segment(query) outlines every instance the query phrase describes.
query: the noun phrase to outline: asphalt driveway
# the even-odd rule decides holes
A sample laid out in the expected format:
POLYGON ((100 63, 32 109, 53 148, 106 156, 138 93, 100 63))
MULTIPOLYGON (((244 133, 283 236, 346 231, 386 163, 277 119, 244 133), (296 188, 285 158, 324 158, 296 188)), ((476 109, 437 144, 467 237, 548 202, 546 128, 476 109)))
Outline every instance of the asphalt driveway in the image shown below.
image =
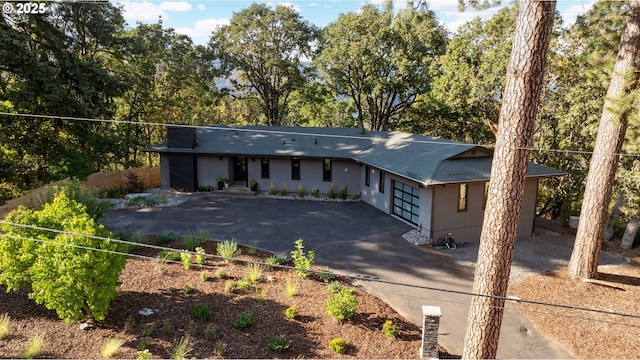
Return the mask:
MULTIPOLYGON (((101 221, 108 230, 128 232, 139 230, 154 234, 170 231, 183 234, 190 230, 206 229, 212 239, 221 240, 234 238, 240 243, 250 245, 276 253, 288 254, 293 248, 293 241, 303 237, 306 249, 316 248, 316 264, 329 267, 333 272, 360 278, 357 283, 389 304, 407 319, 421 327, 423 305, 441 306, 442 311, 439 342, 453 353, 461 354, 470 300, 467 295, 430 290, 424 287, 458 291, 472 291, 473 275, 470 268, 458 265, 452 257, 432 250, 424 251, 403 240, 401 235, 412 227, 362 202, 328 202, 232 197, 196 196, 188 201, 175 207, 111 210, 101 221)), ((570 354, 554 342, 545 338, 515 309, 506 310, 503 321, 498 356, 504 358, 570 358, 570 354)))

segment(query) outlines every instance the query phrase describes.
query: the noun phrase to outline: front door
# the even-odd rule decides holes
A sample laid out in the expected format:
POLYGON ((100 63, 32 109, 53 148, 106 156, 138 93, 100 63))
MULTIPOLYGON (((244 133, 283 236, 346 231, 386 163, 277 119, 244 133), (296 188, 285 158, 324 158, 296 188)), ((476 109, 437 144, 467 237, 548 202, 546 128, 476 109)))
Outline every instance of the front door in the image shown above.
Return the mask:
POLYGON ((234 176, 233 181, 238 182, 244 182, 246 186, 248 178, 247 173, 246 157, 242 156, 238 156, 233 158, 234 162, 234 176))

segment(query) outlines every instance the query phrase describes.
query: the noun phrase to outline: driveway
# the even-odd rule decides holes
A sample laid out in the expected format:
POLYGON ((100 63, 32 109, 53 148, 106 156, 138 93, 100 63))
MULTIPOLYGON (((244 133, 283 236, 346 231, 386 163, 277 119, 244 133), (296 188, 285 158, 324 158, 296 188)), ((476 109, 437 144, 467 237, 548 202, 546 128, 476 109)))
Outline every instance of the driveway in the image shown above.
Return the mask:
MULTIPOLYGON (((417 325, 422 326, 422 305, 440 306, 442 310, 440 325, 439 343, 456 355, 462 353, 468 311, 471 300, 469 296, 446 291, 472 291, 473 273, 469 267, 458 265, 454 260, 455 252, 446 254, 430 249, 425 251, 403 240, 401 235, 412 227, 362 202, 325 202, 255 198, 199 196, 177 206, 161 208, 111 210, 101 221, 112 232, 141 230, 154 234, 170 231, 180 233, 203 228, 208 230, 212 239, 221 240, 234 238, 240 243, 250 245, 276 253, 288 254, 293 248, 293 241, 303 237, 306 249, 316 248, 316 264, 329 267, 336 273, 360 278, 355 282, 389 304, 403 316, 417 325), (435 291, 424 287, 441 289, 445 291, 435 291)), ((515 309, 507 309, 503 320, 498 356, 502 358, 571 358, 570 354, 553 341, 545 338, 515 309)))

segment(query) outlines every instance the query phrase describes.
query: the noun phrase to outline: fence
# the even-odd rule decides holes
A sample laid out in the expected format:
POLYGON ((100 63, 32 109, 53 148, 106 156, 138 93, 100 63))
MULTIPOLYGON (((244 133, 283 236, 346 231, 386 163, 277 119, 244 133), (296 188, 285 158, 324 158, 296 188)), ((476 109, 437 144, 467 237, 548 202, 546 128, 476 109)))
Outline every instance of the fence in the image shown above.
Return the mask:
MULTIPOLYGON (((160 186, 160 167, 141 167, 139 168, 133 168, 104 173, 95 173, 89 176, 86 181, 80 182, 87 188, 91 188, 96 189, 100 192, 111 188, 118 187, 125 189, 129 182, 127 175, 130 172, 136 175, 138 179, 143 185, 145 189, 153 188, 160 186)), ((38 205, 38 198, 51 187, 62 185, 70 181, 68 178, 31 190, 27 195, 7 201, 4 206, 0 206, 0 219, 3 219, 11 211, 22 205, 34 207, 38 205)))

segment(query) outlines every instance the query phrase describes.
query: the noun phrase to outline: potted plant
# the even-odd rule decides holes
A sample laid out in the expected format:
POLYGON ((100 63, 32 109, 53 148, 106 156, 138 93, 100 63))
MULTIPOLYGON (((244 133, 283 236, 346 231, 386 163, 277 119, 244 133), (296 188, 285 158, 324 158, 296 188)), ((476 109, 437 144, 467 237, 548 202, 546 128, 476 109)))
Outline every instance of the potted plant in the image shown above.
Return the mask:
POLYGON ((223 190, 224 186, 224 184, 225 178, 219 177, 216 179, 217 183, 218 190, 223 190))
POLYGON ((258 185, 256 180, 254 179, 253 178, 250 182, 250 187, 251 191, 257 191, 257 189, 258 185))

